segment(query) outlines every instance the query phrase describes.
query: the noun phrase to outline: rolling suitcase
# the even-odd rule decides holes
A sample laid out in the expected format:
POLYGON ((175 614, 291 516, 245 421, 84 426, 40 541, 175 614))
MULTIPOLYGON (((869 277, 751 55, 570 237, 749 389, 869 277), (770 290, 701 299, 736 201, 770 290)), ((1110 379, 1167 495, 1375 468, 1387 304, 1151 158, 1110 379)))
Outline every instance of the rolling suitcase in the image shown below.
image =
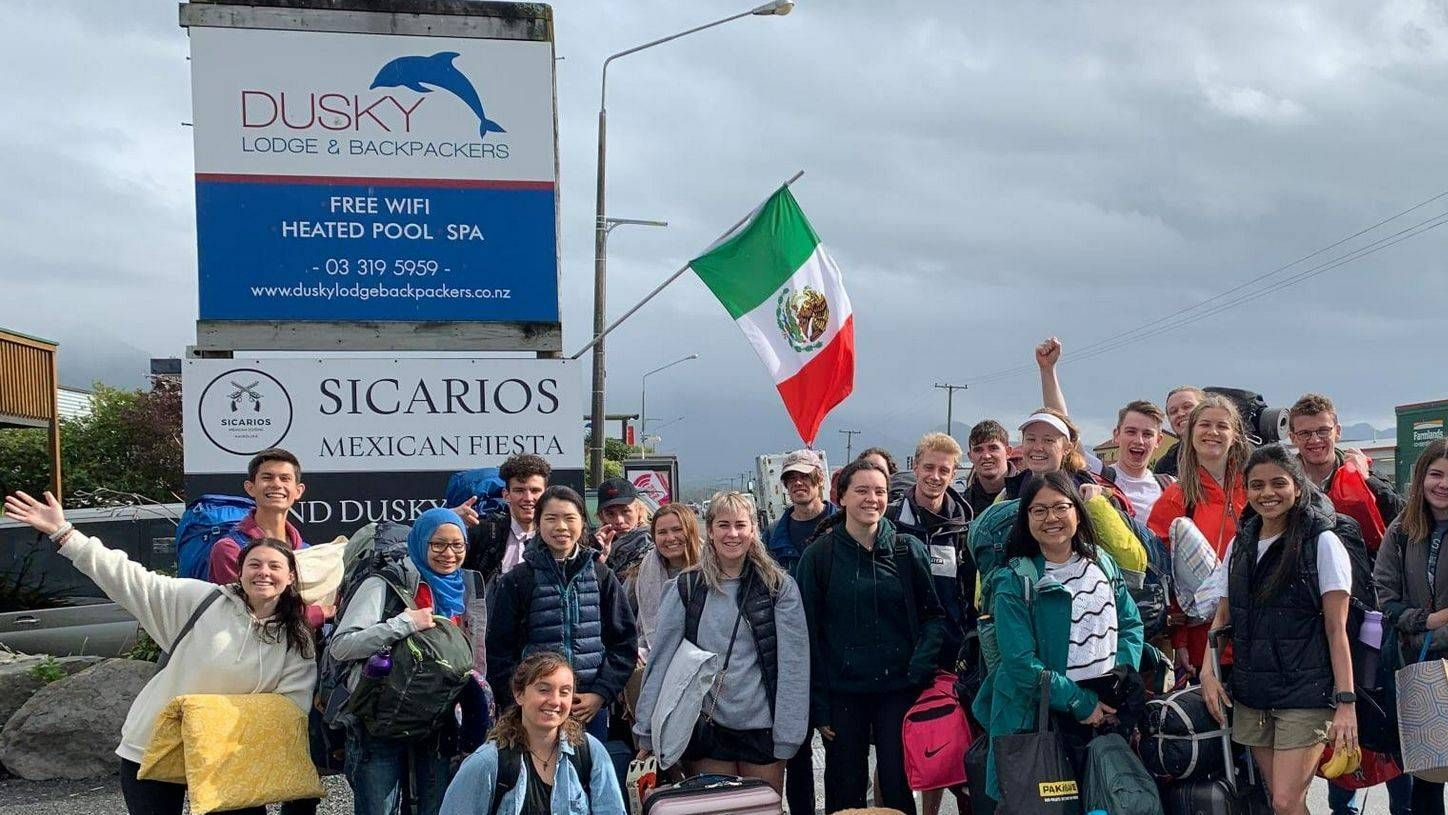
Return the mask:
MULTIPOLYGON (((1219 740, 1225 771, 1213 777, 1181 781, 1168 786, 1163 792, 1162 801, 1167 815, 1271 815, 1272 809, 1249 752, 1245 756, 1244 780, 1239 779, 1236 763, 1233 758, 1230 726, 1222 730, 1219 740)), ((1208 650, 1220 675, 1220 645, 1230 633, 1230 627, 1211 632, 1208 650)))
POLYGON ((723 775, 698 775, 677 784, 657 788, 644 802, 642 815, 782 815, 781 797, 762 779, 723 775))

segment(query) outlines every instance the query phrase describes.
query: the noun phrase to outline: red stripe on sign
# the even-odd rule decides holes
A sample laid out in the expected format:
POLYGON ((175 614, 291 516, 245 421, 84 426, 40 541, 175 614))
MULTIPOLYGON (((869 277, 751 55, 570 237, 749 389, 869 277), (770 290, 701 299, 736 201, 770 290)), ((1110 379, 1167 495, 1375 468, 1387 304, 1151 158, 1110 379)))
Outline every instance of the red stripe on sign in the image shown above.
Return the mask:
POLYGON ((835 338, 821 350, 795 375, 778 383, 777 388, 804 443, 808 446, 812 445, 819 428, 828 412, 845 399, 853 391, 854 353, 853 314, 842 325, 835 338))
POLYGON ((196 182, 274 184, 312 184, 436 188, 464 188, 530 190, 552 190, 556 184, 550 181, 491 180, 477 179, 436 179, 314 176, 292 175, 266 175, 211 173, 196 173, 195 178, 196 182))

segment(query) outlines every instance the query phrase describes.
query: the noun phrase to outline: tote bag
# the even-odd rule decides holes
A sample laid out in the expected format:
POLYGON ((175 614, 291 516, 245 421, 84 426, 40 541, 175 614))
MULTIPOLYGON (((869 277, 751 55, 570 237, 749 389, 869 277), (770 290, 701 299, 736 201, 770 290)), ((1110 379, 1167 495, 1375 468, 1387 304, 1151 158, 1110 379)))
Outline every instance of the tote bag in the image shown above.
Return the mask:
POLYGON ((1080 815, 1082 811, 1079 784, 1059 732, 1052 729, 1049 712, 1049 674, 1041 672, 1041 692, 1038 710, 1037 731, 999 736, 992 740, 998 784, 1001 792, 1001 810, 1016 815, 1080 815))
POLYGON ((1427 782, 1438 783, 1448 782, 1448 660, 1438 659, 1426 660, 1428 646, 1432 639, 1432 631, 1425 634, 1418 662, 1402 667, 1396 673, 1398 724, 1404 771, 1427 782))

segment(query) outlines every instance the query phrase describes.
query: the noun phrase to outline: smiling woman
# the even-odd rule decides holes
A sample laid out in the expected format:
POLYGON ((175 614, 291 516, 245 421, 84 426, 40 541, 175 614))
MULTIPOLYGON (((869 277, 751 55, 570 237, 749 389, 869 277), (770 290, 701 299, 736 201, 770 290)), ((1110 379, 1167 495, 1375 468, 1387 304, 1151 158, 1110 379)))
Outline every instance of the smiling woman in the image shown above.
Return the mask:
MULTIPOLYGON (((116 753, 120 758, 121 788, 130 813, 182 813, 186 785, 137 778, 160 712, 176 697, 193 694, 235 694, 276 693, 286 696, 304 713, 310 709, 315 673, 311 634, 305 623, 302 600, 296 589, 296 567, 288 545, 276 540, 253 541, 238 557, 239 579, 220 588, 204 581, 158 575, 129 560, 124 552, 107 548, 99 539, 82 534, 66 521, 59 502, 48 492, 41 501, 22 492, 5 497, 6 515, 48 536, 74 565, 135 618, 154 641, 167 645, 170 655, 137 696, 126 719, 116 753)), ((266 789, 267 775, 261 772, 252 782, 266 789)), ((306 732, 296 732, 298 742, 305 742, 306 732)), ((298 717, 300 731, 305 731, 304 717, 298 717)))
POLYGON ((914 801, 905 776, 901 727, 906 711, 932 675, 945 634, 944 614, 935 592, 924 544, 882 517, 888 502, 887 473, 873 461, 852 461, 839 475, 845 520, 806 548, 796 571, 810 636, 811 718, 825 740, 825 807, 827 811, 864 806, 870 745, 875 745, 883 805, 914 814, 914 801))

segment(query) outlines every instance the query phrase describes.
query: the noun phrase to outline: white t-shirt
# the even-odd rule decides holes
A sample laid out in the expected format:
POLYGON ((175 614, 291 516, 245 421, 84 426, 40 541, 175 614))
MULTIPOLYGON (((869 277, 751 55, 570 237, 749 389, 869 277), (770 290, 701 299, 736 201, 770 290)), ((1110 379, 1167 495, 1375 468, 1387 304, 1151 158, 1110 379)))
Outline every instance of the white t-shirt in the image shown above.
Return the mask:
POLYGON ((1143 477, 1139 478, 1132 476, 1119 467, 1115 467, 1115 483, 1130 501, 1136 518, 1143 521, 1150 516, 1152 508, 1164 491, 1153 473, 1148 469, 1143 477))
MULTIPOLYGON (((1317 538, 1317 567, 1319 578, 1320 594, 1324 595, 1332 591, 1346 591, 1350 593, 1352 589, 1352 571, 1350 557, 1343 543, 1333 531, 1324 531, 1317 538)), ((1232 553, 1232 544, 1230 543, 1217 570, 1218 579, 1213 581, 1216 585, 1218 598, 1226 598, 1228 581, 1226 577, 1232 553)), ((1261 560, 1270 546, 1279 539, 1278 535, 1258 540, 1257 561, 1261 560)))
POLYGON ((1072 614, 1066 676, 1074 681, 1096 678, 1109 672, 1115 665, 1118 635, 1118 622, 1114 596, 1109 579, 1095 562, 1073 553, 1066 563, 1058 564, 1046 561, 1045 574, 1057 580, 1072 595, 1072 614))

